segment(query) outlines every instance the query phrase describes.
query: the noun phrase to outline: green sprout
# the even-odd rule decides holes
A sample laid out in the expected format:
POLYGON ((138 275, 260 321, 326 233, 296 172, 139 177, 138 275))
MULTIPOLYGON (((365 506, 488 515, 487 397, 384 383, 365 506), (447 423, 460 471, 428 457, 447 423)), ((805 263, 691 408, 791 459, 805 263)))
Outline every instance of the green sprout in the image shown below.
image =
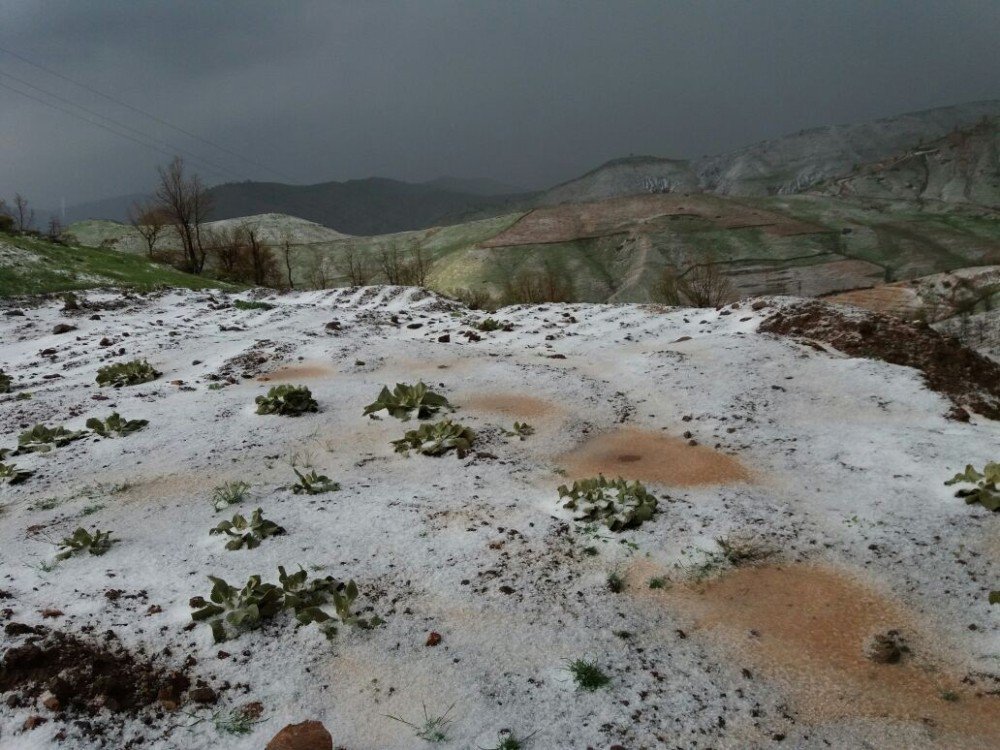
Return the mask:
POLYGON ((657 508, 657 499, 638 481, 631 483, 621 478, 609 480, 602 475, 596 478, 575 481, 571 487, 563 485, 558 488, 559 498, 567 498, 563 506, 574 511, 574 520, 602 520, 612 532, 636 527, 653 516, 657 508))
POLYGON ((230 506, 242 503, 249 496, 250 485, 243 481, 237 481, 233 482, 227 482, 214 488, 211 498, 211 502, 215 511, 220 511, 230 506))
POLYGON ((577 659, 569 664, 568 669, 577 685, 578 689, 587 692, 592 692, 609 684, 611 680, 595 663, 586 661, 581 659, 577 659))
POLYGON ((125 436, 141 429, 148 425, 148 420, 124 420, 117 412, 113 412, 108 418, 103 421, 97 418, 91 418, 87 420, 86 426, 102 437, 107 438, 118 436, 125 436))
POLYGON ((296 494, 302 494, 315 495, 340 490, 340 484, 333 481, 325 475, 317 474, 316 470, 311 470, 308 474, 304 474, 293 467, 294 472, 298 478, 298 482, 292 485, 291 490, 296 494))
POLYGON ((432 716, 428 714, 426 705, 423 705, 424 718, 421 724, 417 724, 393 715, 386 715, 386 717, 406 725, 413 729, 416 737, 427 742, 436 743, 448 740, 447 730, 452 721, 447 718, 454 705, 452 703, 444 713, 438 716, 432 716))
POLYGON ((964 472, 956 474, 952 479, 945 482, 946 486, 958 483, 969 484, 974 486, 959 489, 954 496, 964 498, 967 504, 978 503, 988 510, 995 511, 1000 511, 1000 462, 990 462, 985 465, 982 473, 975 470, 971 464, 967 465, 964 472))
POLYGON ((418 429, 407 431, 403 438, 391 442, 397 452, 407 453, 411 450, 430 456, 440 456, 454 448, 459 458, 464 458, 470 449, 476 438, 475 433, 470 429, 448 419, 444 419, 438 422, 429 424, 422 424, 418 429))
POLYGON ((74 555, 86 553, 97 556, 104 555, 117 540, 112 538, 112 532, 108 531, 103 532, 96 529, 92 534, 82 527, 78 527, 71 535, 64 538, 59 544, 60 550, 56 556, 56 560, 65 560, 74 555))
POLYGON ((118 388, 135 385, 156 380, 162 373, 156 370, 145 360, 134 360, 129 362, 118 363, 101 367, 98 371, 96 381, 99 386, 109 385, 118 388))
POLYGON ((47 452, 56 447, 61 447, 86 436, 88 431, 71 431, 62 426, 50 428, 42 424, 36 424, 35 426, 21 433, 18 439, 18 447, 14 454, 30 452, 47 452))
POLYGON ((251 549, 258 547, 263 539, 285 533, 285 529, 272 521, 263 518, 262 509, 258 508, 251 515, 249 520, 239 514, 235 514, 231 520, 224 520, 210 530, 210 534, 223 534, 231 538, 224 547, 228 550, 251 549))

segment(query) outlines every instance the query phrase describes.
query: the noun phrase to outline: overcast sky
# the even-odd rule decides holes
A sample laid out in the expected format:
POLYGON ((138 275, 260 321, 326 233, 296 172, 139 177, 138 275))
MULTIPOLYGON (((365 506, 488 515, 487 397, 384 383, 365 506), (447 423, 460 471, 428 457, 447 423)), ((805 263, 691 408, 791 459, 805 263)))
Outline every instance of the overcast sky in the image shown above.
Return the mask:
POLYGON ((199 170, 209 182, 256 179, 309 183, 380 175, 418 182, 440 176, 487 177, 532 189, 568 179, 608 159, 632 153, 691 158, 813 126, 870 119, 929 107, 1000 97, 1000 0, 761 0, 502 2, 279 0, 226 2, 219 0, 0 0, 0 127, 0 196, 20 189, 42 207, 148 190, 157 165, 182 149, 203 158, 199 170), (164 154, 13 92, 12 87, 94 120, 65 100, 112 119, 98 121, 135 138, 155 141, 164 154), (239 155, 196 140, 97 95, 101 91, 239 155), (8 51, 93 88, 83 89, 14 57, 8 51))

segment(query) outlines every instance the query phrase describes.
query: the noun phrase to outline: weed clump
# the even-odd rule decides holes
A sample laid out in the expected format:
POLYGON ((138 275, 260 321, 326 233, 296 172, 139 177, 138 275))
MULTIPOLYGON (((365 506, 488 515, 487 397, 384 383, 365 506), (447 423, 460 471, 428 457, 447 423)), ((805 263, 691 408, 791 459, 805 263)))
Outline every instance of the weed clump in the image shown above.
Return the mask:
POLYGON ((239 514, 235 514, 231 520, 224 520, 209 531, 210 535, 223 534, 231 538, 224 547, 228 550, 253 549, 259 546, 263 539, 285 533, 285 529, 272 521, 263 518, 262 509, 258 508, 251 515, 249 520, 239 514))
POLYGON ((211 502, 215 511, 220 511, 230 506, 242 503, 249 494, 250 486, 248 483, 241 481, 227 482, 214 488, 211 498, 211 502))
POLYGON ((507 432, 508 435, 513 436, 517 436, 522 441, 535 433, 534 427, 527 423, 519 422, 515 421, 513 425, 512 430, 507 432))
POLYGON ((12 385, 12 378, 8 375, 0 368, 0 393, 10 393, 12 385))
POLYGON ((613 571, 607 575, 606 582, 607 588, 613 593, 622 593, 626 587, 626 582, 619 572, 613 571))
POLYGON ((54 448, 64 446, 87 435, 87 431, 71 431, 62 426, 50 428, 42 424, 36 424, 35 426, 21 433, 18 439, 18 446, 14 454, 33 452, 48 452, 54 448))
POLYGON ((405 421, 410 419, 411 413, 415 411, 418 419, 428 419, 443 408, 450 408, 450 404, 446 398, 429 390, 427 386, 422 381, 414 385, 398 383, 392 391, 384 387, 375 401, 364 408, 363 416, 371 415, 385 409, 391 416, 405 421))
POLYGON ((75 555, 87 553, 91 555, 100 556, 105 554, 117 540, 112 538, 112 532, 108 531, 103 532, 96 529, 92 534, 82 527, 78 527, 71 535, 64 538, 59 544, 60 549, 56 556, 56 560, 64 560, 75 555))
POLYGON ((97 418, 91 418, 87 420, 86 426, 101 437, 108 438, 119 436, 125 436, 142 429, 148 425, 148 420, 126 420, 120 416, 117 412, 113 412, 108 418, 103 421, 97 418))
POLYGON ((299 416, 305 413, 318 411, 318 404, 312 397, 311 391, 307 387, 282 384, 271 388, 266 395, 256 397, 257 409, 256 414, 276 414, 286 416, 299 416))
POLYGON ((386 715, 386 717, 408 726, 414 730, 414 735, 425 742, 436 743, 443 742, 448 739, 447 730, 452 721, 447 718, 454 705, 453 703, 444 713, 438 716, 431 716, 428 712, 425 704, 423 708, 424 718, 420 724, 414 723, 400 717, 392 715, 386 715))
POLYGON ((559 498, 567 498, 562 507, 573 510, 575 520, 599 520, 604 522, 612 532, 639 526, 643 522, 651 519, 657 509, 658 500, 638 481, 630 483, 622 478, 608 480, 602 475, 596 478, 575 481, 571 487, 563 485, 558 488, 559 498))
POLYGON ((403 438, 391 442, 395 447, 396 452, 407 453, 411 450, 430 456, 440 456, 454 448, 459 458, 463 458, 467 454, 475 440, 476 436, 472 430, 448 419, 434 423, 421 425, 418 429, 407 431, 403 438))
POLYGON ((477 323, 474 327, 481 332, 491 332, 499 330, 508 332, 514 329, 513 323, 499 321, 491 317, 488 317, 477 323))
POLYGON ((610 683, 610 677, 603 672, 595 663, 581 659, 577 659, 569 664, 568 668, 579 690, 587 692, 592 692, 604 687, 610 683))
POLYGON ((972 485, 972 487, 961 488, 956 493, 956 497, 963 497, 967 504, 978 503, 988 510, 995 511, 1000 510, 1000 470, 1000 462, 991 462, 986 464, 982 472, 976 471, 971 464, 967 465, 964 472, 956 474, 952 479, 945 482, 946 486, 960 483, 972 485))
POLYGON ((128 362, 118 363, 101 367, 98 371, 96 379, 97 384, 102 387, 108 385, 118 388, 135 385, 155 380, 162 374, 154 368, 145 360, 135 360, 128 362))
MULTIPOLYGON (((11 485, 16 485, 24 482, 33 475, 33 471, 19 470, 16 465, 0 462, 0 481, 4 481, 11 485)), ((5 452, 0 450, 0 458, 5 452)))

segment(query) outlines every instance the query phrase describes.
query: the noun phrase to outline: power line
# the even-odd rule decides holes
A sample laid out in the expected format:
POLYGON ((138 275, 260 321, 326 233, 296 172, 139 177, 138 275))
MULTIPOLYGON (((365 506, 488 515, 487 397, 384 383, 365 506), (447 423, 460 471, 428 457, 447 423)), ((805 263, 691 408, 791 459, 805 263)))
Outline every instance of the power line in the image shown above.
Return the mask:
POLYGON ((226 147, 204 138, 120 99, 105 93, 94 87, 76 80, 1 46, 0 51, 47 73, 84 89, 118 105, 139 114, 188 137, 238 158, 247 163, 260 168, 265 169, 292 183, 295 179, 269 166, 247 157, 226 147))
POLYGON ((57 110, 112 133, 120 137, 125 138, 138 144, 156 151, 172 159, 176 154, 165 150, 155 145, 118 131, 102 123, 83 116, 78 113, 47 101, 33 95, 10 86, 0 81, 0 88, 4 88, 32 100, 57 110))
POLYGON ((150 135, 129 125, 97 112, 75 102, 3 71, 0 71, 0 75, 56 100, 77 108, 90 115, 110 123, 122 129, 172 150, 176 153, 182 153, 194 161, 204 164, 220 175, 238 179, 241 179, 241 175, 202 156, 150 135))

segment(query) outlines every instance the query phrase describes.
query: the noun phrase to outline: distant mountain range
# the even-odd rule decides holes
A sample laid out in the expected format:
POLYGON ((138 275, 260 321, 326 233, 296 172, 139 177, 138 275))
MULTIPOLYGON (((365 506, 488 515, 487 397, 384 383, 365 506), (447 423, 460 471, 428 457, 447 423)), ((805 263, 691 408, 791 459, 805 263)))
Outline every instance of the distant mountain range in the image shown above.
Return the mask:
MULTIPOLYGON (((648 193, 713 193, 718 195, 759 197, 828 190, 827 184, 840 180, 837 189, 856 195, 872 194, 882 197, 919 197, 997 205, 997 134, 1000 130, 1000 99, 919 111, 865 123, 820 127, 761 142, 724 154, 691 161, 650 156, 634 156, 612 160, 577 178, 540 192, 527 192, 495 181, 446 177, 423 183, 374 178, 305 185, 258 182, 226 183, 212 188, 215 220, 270 213, 291 214, 350 235, 375 235, 445 225, 544 206, 587 202, 648 193), (932 168, 935 176, 925 183, 920 171, 932 168), (957 135, 972 128, 970 136, 957 135)), ((66 213, 67 223, 88 218, 124 220, 134 195, 70 207, 66 213)))

